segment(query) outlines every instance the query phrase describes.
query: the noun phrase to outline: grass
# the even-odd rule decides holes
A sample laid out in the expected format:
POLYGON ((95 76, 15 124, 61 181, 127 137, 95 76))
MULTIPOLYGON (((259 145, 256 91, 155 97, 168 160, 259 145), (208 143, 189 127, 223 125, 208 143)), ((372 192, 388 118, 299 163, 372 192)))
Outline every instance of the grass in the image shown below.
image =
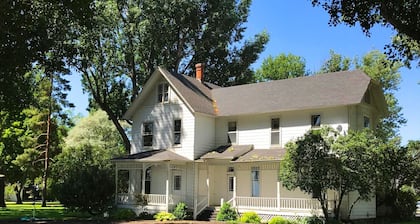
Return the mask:
POLYGON ((25 202, 19 205, 13 202, 11 203, 6 203, 6 208, 0 208, 0 221, 7 220, 13 220, 30 219, 34 216, 36 219, 47 220, 73 220, 77 219, 78 220, 91 218, 90 214, 70 211, 57 202, 51 202, 47 203, 47 207, 42 207, 40 202, 36 202, 34 206, 32 202, 25 202))

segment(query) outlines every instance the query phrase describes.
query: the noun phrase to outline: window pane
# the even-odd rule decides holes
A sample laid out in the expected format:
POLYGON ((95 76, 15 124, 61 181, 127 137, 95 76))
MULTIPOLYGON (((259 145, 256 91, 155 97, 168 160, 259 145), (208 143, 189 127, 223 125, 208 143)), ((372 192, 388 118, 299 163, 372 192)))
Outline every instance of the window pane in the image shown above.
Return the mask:
POLYGON ((181 120, 175 120, 174 123, 174 131, 181 131, 181 120))
POLYGON ((230 176, 228 178, 228 191, 233 191, 234 189, 234 177, 230 176))
POLYGON ((153 133, 153 123, 144 123, 143 128, 144 126, 144 128, 143 132, 146 133, 153 133))
POLYGON ((272 145, 276 145, 280 144, 279 137, 279 132, 272 132, 271 135, 271 143, 272 145))
POLYGON ((279 118, 273 118, 275 119, 271 119, 271 129, 274 130, 279 130, 279 118))
POLYGON ((321 124, 321 116, 319 115, 312 115, 311 118, 311 125, 317 127, 319 127, 321 124))
POLYGON ((259 195, 259 168, 257 167, 252 167, 251 170, 252 186, 252 196, 254 197, 258 197, 259 195))
POLYGON ((181 133, 174 133, 174 144, 181 144, 181 133))
POLYGON ((181 190, 181 176, 179 175, 175 175, 174 178, 174 190, 181 190))
POLYGON ((143 138, 143 146, 152 146, 153 144, 153 135, 144 135, 143 138))
POLYGON ((236 122, 228 122, 228 131, 236 131, 237 129, 237 127, 236 122))
POLYGON ((127 170, 118 170, 118 186, 117 184, 118 193, 128 193, 129 185, 129 171, 127 170))
POLYGON ((369 117, 364 116, 364 126, 365 128, 369 128, 370 126, 370 121, 369 117))

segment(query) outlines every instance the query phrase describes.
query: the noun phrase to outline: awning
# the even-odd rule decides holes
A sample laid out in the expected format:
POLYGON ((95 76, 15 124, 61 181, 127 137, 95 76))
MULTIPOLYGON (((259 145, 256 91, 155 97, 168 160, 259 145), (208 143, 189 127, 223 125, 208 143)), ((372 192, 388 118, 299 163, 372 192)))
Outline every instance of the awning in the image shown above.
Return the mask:
POLYGON ((233 160, 245 154, 253 149, 253 145, 224 145, 226 146, 221 146, 214 150, 207 153, 200 157, 202 159, 216 159, 233 160))

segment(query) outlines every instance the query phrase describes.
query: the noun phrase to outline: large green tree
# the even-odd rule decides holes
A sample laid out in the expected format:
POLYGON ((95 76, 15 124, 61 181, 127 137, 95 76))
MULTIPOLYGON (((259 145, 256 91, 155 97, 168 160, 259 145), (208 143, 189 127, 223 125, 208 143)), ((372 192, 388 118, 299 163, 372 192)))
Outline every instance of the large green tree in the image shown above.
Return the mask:
POLYGON ((105 111, 116 126, 124 142, 126 149, 129 150, 129 141, 123 129, 118 122, 130 101, 135 98, 146 81, 157 66, 162 65, 174 73, 193 75, 195 63, 204 63, 206 68, 206 74, 203 81, 209 81, 222 86, 233 85, 252 81, 253 73, 249 67, 255 61, 267 42, 269 36, 265 33, 256 34, 253 40, 243 40, 245 28, 244 24, 247 19, 251 2, 247 0, 239 1, 234 0, 224 1, 220 0, 214 1, 201 0, 191 1, 184 0, 180 1, 148 0, 144 1, 134 0, 117 1, 113 0, 95 1, 93 6, 95 13, 93 17, 94 25, 92 29, 80 26, 75 30, 79 37, 76 42, 79 57, 72 63, 82 75, 84 87, 88 92, 93 100, 95 105, 105 111))
POLYGON ((388 27, 392 27, 398 33, 391 43, 387 46, 390 56, 399 59, 403 59, 408 66, 410 60, 419 60, 420 32, 420 13, 420 5, 418 0, 404 0, 400 1, 386 0, 375 0, 371 1, 361 0, 312 0, 313 6, 322 6, 330 15, 329 25, 335 26, 341 23, 351 26, 359 24, 365 34, 369 36, 371 28, 376 24, 388 27))
POLYGON ((257 81, 264 81, 285 79, 299 77, 307 75, 308 73, 305 68, 306 66, 305 59, 299 56, 291 54, 287 54, 282 53, 275 57, 270 56, 264 59, 259 69, 257 69, 255 75, 257 81))

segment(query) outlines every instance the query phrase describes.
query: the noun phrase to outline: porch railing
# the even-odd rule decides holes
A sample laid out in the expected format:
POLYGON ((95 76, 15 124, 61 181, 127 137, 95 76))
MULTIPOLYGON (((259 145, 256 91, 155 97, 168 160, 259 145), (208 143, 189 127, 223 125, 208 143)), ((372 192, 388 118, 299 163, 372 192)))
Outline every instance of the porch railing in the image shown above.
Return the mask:
POLYGON ((198 198, 196 206, 196 214, 198 214, 205 209, 208 205, 208 198, 209 197, 200 195, 198 198))
MULTIPOLYGON (((166 203, 166 195, 164 194, 146 194, 147 202, 148 205, 165 205, 166 203)), ((119 193, 117 196, 117 203, 120 204, 136 204, 136 199, 135 194, 125 193, 119 193)), ((183 197, 180 195, 169 195, 169 204, 173 205, 183 200, 183 197)))
MULTIPOLYGON (((238 208, 246 209, 265 210, 291 210, 298 211, 321 210, 320 202, 316 199, 292 198, 280 198, 279 203, 277 198, 271 197, 246 197, 238 196, 233 199, 235 203, 238 208)), ((329 201, 328 209, 331 210, 333 206, 334 201, 329 201)))

